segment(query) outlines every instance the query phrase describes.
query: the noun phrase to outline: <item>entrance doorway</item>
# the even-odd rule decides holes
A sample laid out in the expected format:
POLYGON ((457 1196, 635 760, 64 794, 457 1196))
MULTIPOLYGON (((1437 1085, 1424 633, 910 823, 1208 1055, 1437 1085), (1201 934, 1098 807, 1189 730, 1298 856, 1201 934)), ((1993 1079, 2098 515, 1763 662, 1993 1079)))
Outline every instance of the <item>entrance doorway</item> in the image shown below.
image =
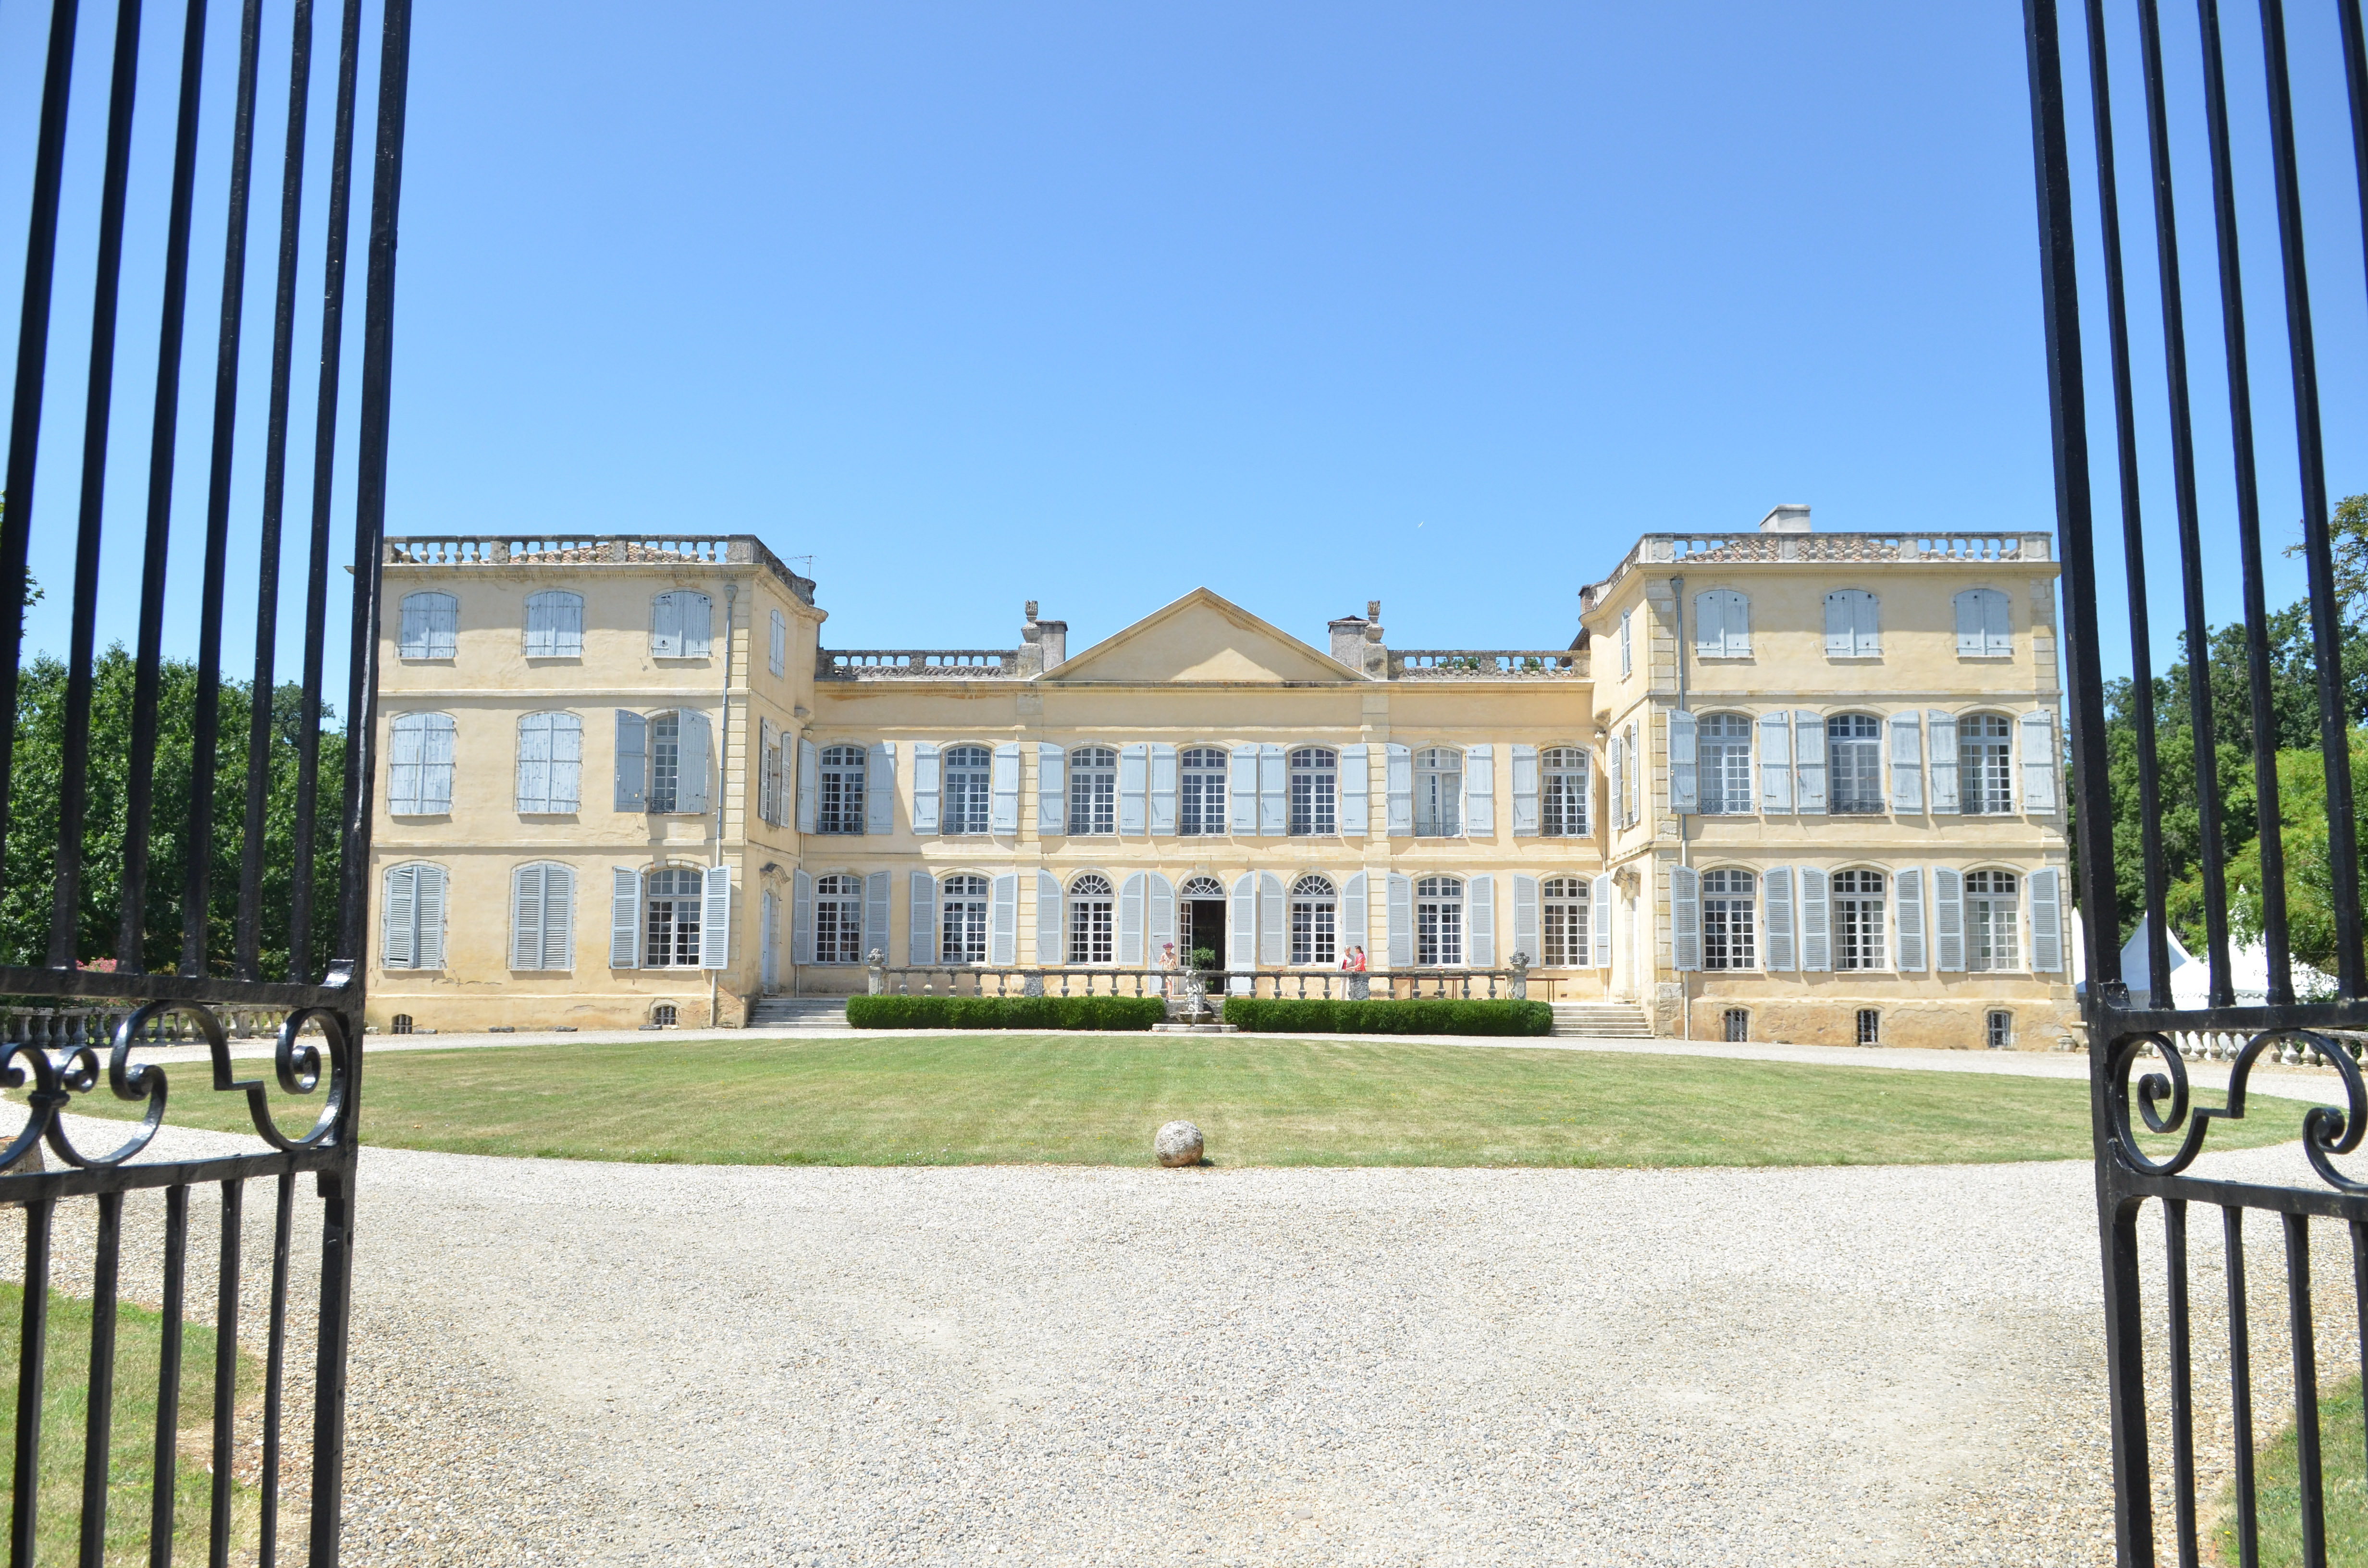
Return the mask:
POLYGON ((1191 964, 1194 952, 1204 949, 1212 955, 1208 966, 1221 970, 1226 965, 1226 903, 1222 885, 1211 877, 1198 877, 1189 880, 1179 891, 1179 961, 1191 964))

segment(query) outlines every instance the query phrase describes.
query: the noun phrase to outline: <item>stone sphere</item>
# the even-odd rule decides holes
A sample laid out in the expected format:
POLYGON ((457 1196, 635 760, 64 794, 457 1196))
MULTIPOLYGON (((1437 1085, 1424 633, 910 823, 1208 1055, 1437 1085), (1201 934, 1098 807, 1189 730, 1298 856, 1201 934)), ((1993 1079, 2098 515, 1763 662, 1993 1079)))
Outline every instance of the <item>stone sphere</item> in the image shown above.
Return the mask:
POLYGON ((1190 1122, 1178 1119, 1160 1128, 1155 1138, 1155 1154, 1161 1166, 1173 1168, 1198 1165, 1203 1157, 1204 1140, 1201 1130, 1190 1122))

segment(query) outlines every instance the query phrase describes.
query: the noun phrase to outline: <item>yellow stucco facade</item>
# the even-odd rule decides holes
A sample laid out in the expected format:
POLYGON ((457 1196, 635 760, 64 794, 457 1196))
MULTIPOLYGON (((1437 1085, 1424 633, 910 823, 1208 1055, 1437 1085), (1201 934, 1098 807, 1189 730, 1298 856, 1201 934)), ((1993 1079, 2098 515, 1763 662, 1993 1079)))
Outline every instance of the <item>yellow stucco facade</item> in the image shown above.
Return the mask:
POLYGON ((1854 714, 1935 745, 1928 714, 1998 714, 2020 744, 2054 708, 2053 567, 2038 544, 1950 544, 1964 559, 1870 537, 1765 532, 1727 543, 1648 535, 1610 579, 1585 591, 1582 637, 1548 650, 1393 649, 1374 608, 1331 623, 1317 647, 1201 588, 1071 657, 1064 623, 1029 614, 1017 649, 827 652, 813 586, 754 540, 392 540, 381 629, 371 1024, 428 1028, 740 1025, 766 995, 838 995, 866 988, 872 952, 893 969, 1138 970, 1200 945, 1236 974, 1331 976, 1360 947, 1373 971, 1438 981, 1526 964, 1532 996, 1634 1004, 1655 1032, 1715 1037, 1740 1008, 1750 1038, 1848 1041, 1873 1027, 1884 1043, 2050 1045, 2069 1017, 2060 807, 2029 793, 2018 753, 2003 811, 1936 812, 1943 767, 1882 763, 1872 812, 1855 751, 1821 785, 1813 766, 1787 777, 1784 810, 1759 797, 1777 778, 1755 745, 1745 811, 1725 727, 1783 714, 1787 744, 1816 742, 1813 716, 1854 714), (1971 587, 2009 597, 1997 650, 1963 653, 1958 597, 1971 587), (1844 590, 1875 597, 1873 643, 1834 652, 1828 597, 1844 590), (1742 599, 1735 635, 1702 645, 1691 602, 1706 592, 1742 599), (2005 949, 1998 875, 2016 878, 2013 951, 2005 949), (1703 798, 1704 744, 1729 776, 1703 798), (1906 915, 1900 871, 1929 907, 1906 915))

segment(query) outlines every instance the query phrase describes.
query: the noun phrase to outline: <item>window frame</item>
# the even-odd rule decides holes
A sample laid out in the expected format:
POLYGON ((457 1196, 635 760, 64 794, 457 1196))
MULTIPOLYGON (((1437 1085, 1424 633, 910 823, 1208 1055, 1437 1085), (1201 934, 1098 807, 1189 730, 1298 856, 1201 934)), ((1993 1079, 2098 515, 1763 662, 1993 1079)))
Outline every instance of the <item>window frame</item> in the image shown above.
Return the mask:
POLYGON ((387 751, 387 808, 389 816, 421 818, 450 816, 453 809, 453 788, 457 778, 457 722, 452 715, 438 710, 416 710, 390 715, 387 751), (409 809, 400 804, 406 797, 397 785, 397 768, 416 769, 418 777, 409 809), (416 732, 419 736, 416 757, 407 762, 400 759, 400 736, 416 732), (430 740, 438 734, 446 738, 449 755, 439 762, 429 758, 430 740), (442 782, 441 805, 430 804, 429 781, 439 775, 442 782))
POLYGON ((1095 871, 1083 871, 1073 877, 1064 892, 1063 918, 1064 967, 1113 967, 1116 961, 1116 886, 1107 875, 1095 871))
POLYGON ((952 871, 939 878, 937 885, 939 962, 952 967, 983 967, 988 962, 992 910, 992 878, 976 872, 952 871), (960 942, 954 939, 957 916, 962 926, 960 942), (976 957, 968 956, 974 947, 976 957))
POLYGON ((869 756, 867 747, 848 742, 819 748, 817 768, 816 833, 838 835, 860 835, 864 833, 869 756), (851 771, 854 781, 851 792, 846 782, 851 771), (845 754, 852 754, 851 768, 845 754))
POLYGON ((2021 930, 2022 901, 2026 894, 2027 875, 2019 870, 1997 867, 1984 867, 1964 872, 1961 897, 1966 973, 2027 973, 2027 955, 2021 930), (1988 886, 1976 890, 1975 879, 2007 879, 2010 885, 2003 889, 1988 886), (1997 961, 2000 951, 1997 938, 2002 930, 2005 938, 2004 963, 1997 961), (1977 899, 1985 917, 1977 924, 1975 914, 1977 899))
POLYGON ((700 968, 704 889, 703 869, 695 865, 667 862, 652 866, 643 874, 641 968, 647 970, 680 970, 700 968), (668 906, 670 950, 677 956, 663 963, 653 960, 661 939, 657 907, 662 898, 668 906), (669 888, 677 889, 687 882, 690 891, 687 895, 678 892, 660 892, 657 885, 660 878, 666 878, 669 888), (683 917, 683 906, 688 904, 689 915, 687 925, 683 917), (688 948, 688 960, 679 956, 688 948))
POLYGON ((1990 710, 1976 710, 1954 714, 1958 756, 1958 812, 1964 815, 2008 816, 2016 814, 2014 718, 1990 710), (1994 722, 1999 729, 1996 734, 1975 735, 1975 727, 1994 722), (1995 751, 1996 776, 1986 772, 1986 756, 1995 751), (1987 786, 1992 782, 1998 787, 1994 797, 1987 786), (1998 803, 1987 804, 1994 798, 1998 803))
POLYGON ((1541 969, 1585 969, 1592 967, 1591 892, 1588 879, 1583 876, 1543 878, 1539 884, 1541 969), (1565 887, 1572 890, 1565 893, 1554 890, 1565 887))
POLYGON ((1287 835, 1302 837, 1338 837, 1338 781, 1340 764, 1338 748, 1316 744, 1292 747, 1286 754, 1287 835))
POLYGON ((1177 835, 1201 837, 1221 835, 1229 832, 1228 755, 1225 747, 1193 744, 1178 750, 1177 835), (1196 765, 1192 759, 1197 756, 1203 760, 1196 765))
POLYGON ((381 877, 378 918, 381 925, 374 954, 381 971, 390 973, 444 973, 450 970, 450 951, 449 937, 452 880, 449 868, 441 862, 419 858, 398 861, 384 868, 381 877), (410 961, 399 964, 386 961, 386 944, 390 923, 387 912, 393 899, 393 883, 396 874, 405 872, 413 874, 412 914, 410 928, 410 961), (436 933, 436 954, 439 961, 432 965, 419 962, 426 926, 419 916, 418 873, 432 870, 441 881, 438 900, 439 924, 436 933))
POLYGON ((1454 838, 1463 836, 1462 804, 1465 755, 1462 748, 1437 745, 1417 748, 1413 754, 1414 836, 1417 838, 1454 838), (1432 759, 1452 757, 1452 767, 1442 767, 1432 759))
POLYGON ((1340 952, 1338 922, 1340 899, 1338 883, 1321 873, 1307 873, 1293 880, 1286 900, 1288 964, 1294 967, 1332 967, 1338 962, 1340 952))
POLYGON ((849 872, 830 872, 814 878, 812 900, 814 937, 813 963, 836 967, 860 966, 863 961, 862 945, 865 894, 864 878, 849 872), (825 933, 844 938, 844 945, 834 950, 848 953, 848 957, 831 956, 833 949, 825 949, 825 933), (825 903, 831 911, 825 919, 825 903))
POLYGON ((939 756, 940 804, 939 833, 941 836, 985 837, 992 835, 993 784, 993 747, 975 743, 960 743, 944 747, 939 756), (963 786, 960 791, 955 789, 958 767, 963 786), (976 763, 966 760, 969 754, 975 754, 976 763))
POLYGON ((1884 971, 1892 967, 1885 937, 1895 887, 1888 874, 1871 867, 1852 867, 1832 872, 1827 886, 1832 968, 1838 972, 1884 971), (1873 879, 1872 891, 1854 883, 1846 889, 1844 879, 1873 879), (1843 913, 1846 903, 1855 918, 1846 926, 1843 913))
POLYGON ((1069 748, 1064 756, 1064 832, 1071 836, 1115 836, 1117 830, 1117 782, 1119 748, 1100 743, 1087 743, 1069 748))
POLYGON ((1884 745, 1887 729, 1884 717, 1861 711, 1845 711, 1823 716, 1827 757, 1827 811, 1829 815, 1884 815, 1889 809, 1884 773, 1884 745), (1843 786, 1846 776, 1861 790, 1845 800, 1843 786), (1863 733, 1841 733, 1843 726, 1868 726, 1863 733), (1854 764, 1846 772, 1845 749, 1854 764))
POLYGON ((1696 727, 1698 815, 1743 816, 1758 814, 1759 790, 1752 752, 1756 721, 1748 715, 1727 710, 1699 715, 1696 727), (1725 769, 1739 749, 1741 773, 1738 786, 1725 769), (1739 796, 1743 805, 1738 809, 1729 803, 1739 796))
POLYGON ((1444 872, 1417 879, 1414 900, 1416 968, 1465 968, 1468 949, 1465 916, 1469 880, 1444 872))
POLYGON ((1761 891, 1759 875, 1746 867, 1719 867, 1702 871, 1699 892, 1702 928, 1702 968, 1706 971, 1730 972, 1754 971, 1761 967, 1757 933, 1761 891), (1732 885, 1739 878, 1744 886, 1732 885))
POLYGON ((1550 838, 1584 838, 1591 836, 1592 753, 1587 746, 1575 744, 1558 744, 1539 748, 1539 835, 1550 838), (1565 756, 1577 758, 1575 766, 1554 760, 1565 756), (1570 825, 1575 810, 1577 826, 1570 825), (1576 788, 1565 787, 1575 778, 1576 788))

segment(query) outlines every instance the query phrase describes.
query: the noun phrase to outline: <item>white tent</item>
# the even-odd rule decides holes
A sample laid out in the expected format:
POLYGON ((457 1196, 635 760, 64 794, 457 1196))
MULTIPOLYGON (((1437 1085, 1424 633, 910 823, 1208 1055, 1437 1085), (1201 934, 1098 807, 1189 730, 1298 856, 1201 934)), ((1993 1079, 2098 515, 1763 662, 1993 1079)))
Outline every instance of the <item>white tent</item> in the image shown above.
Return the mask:
MULTIPOLYGON (((2210 964, 2188 953, 2175 930, 2167 933, 2171 965, 2170 1005, 2180 1009, 2200 1009, 2210 1006, 2210 964)), ((2236 1006, 2261 1006, 2267 1003, 2269 970, 2265 948, 2259 940, 2231 949, 2230 959, 2231 980, 2236 1006)), ((2122 953, 2122 970, 2134 1006, 2148 1006, 2146 940, 2149 916, 2142 916, 2122 953)), ((2332 979, 2300 960, 2292 961, 2293 984, 2298 998, 2331 994, 2335 986, 2332 979)))

